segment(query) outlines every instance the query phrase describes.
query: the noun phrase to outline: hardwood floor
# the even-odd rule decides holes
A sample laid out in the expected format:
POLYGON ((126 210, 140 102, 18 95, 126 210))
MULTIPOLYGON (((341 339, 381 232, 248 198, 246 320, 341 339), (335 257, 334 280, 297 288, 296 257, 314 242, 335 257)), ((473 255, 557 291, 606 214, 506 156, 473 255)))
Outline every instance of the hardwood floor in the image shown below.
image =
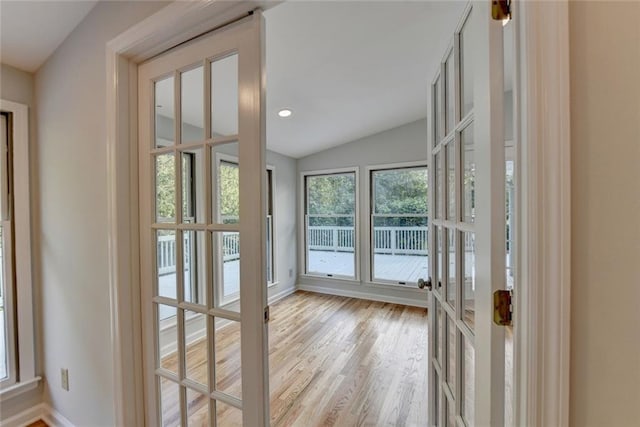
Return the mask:
MULTIPOLYGON (((269 328, 270 350, 271 426, 422 426, 427 424, 427 318, 425 309, 299 291, 272 306, 269 328)), ((216 331, 216 374, 218 387, 240 397, 238 325, 230 325, 216 331)), ((189 377, 204 384, 207 377, 206 356, 206 341, 202 340, 189 346, 187 356, 189 377)), ((208 426, 207 397, 190 391, 186 396, 190 425, 208 426)), ((163 380, 163 417, 167 425, 179 424, 177 385, 163 380)), ((217 408, 218 427, 242 425, 239 410, 219 404, 217 408)), ((175 366, 175 355, 163 359, 163 366, 175 366)))
POLYGON ((361 426, 386 425, 405 426, 426 425, 427 361, 427 322, 425 309, 333 296, 298 292, 274 307, 274 318, 270 330, 270 355, 271 413, 273 426, 361 426))

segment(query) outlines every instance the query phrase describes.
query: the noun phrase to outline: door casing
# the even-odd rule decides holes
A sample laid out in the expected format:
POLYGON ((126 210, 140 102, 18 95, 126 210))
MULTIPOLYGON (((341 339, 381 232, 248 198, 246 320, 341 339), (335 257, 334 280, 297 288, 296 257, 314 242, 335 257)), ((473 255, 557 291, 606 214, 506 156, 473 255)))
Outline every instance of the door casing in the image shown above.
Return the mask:
MULTIPOLYGON (((568 0, 553 2, 513 2, 514 12, 518 18, 516 33, 516 64, 517 73, 516 126, 521 142, 520 159, 520 247, 518 259, 520 292, 516 293, 515 392, 515 419, 518 425, 568 425, 569 416, 570 272, 570 129, 568 0)), ((106 107, 109 240, 108 244, 114 410, 114 423, 118 425, 144 425, 139 275, 139 250, 137 212, 137 64, 180 43, 246 15, 255 8, 267 9, 278 4, 261 1, 231 2, 183 2, 175 1, 106 43, 106 107)))

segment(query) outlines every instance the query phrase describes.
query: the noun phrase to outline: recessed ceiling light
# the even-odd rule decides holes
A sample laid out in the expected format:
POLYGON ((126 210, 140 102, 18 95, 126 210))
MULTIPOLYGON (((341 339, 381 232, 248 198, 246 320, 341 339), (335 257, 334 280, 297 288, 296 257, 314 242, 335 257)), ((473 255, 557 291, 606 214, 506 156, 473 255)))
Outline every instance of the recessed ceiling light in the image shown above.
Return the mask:
POLYGON ((279 117, 286 118, 286 117, 290 117, 292 114, 292 110, 288 109, 283 109, 278 112, 279 117))

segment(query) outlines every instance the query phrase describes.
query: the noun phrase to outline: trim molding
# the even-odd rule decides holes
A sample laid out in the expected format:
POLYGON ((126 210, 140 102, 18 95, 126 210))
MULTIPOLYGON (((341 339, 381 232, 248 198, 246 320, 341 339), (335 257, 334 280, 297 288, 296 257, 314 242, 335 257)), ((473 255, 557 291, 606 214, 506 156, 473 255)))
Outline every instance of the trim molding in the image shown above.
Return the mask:
POLYGON ((268 304, 270 305, 275 303, 281 300, 294 293, 298 290, 296 286, 295 285, 283 290, 269 297, 268 298, 268 304))
POLYGON ((20 382, 14 382, 15 390, 21 389, 20 383, 28 383, 36 379, 36 329, 34 321, 33 292, 34 287, 33 276, 34 267, 32 241, 33 233, 31 202, 31 140, 29 123, 31 114, 27 105, 2 99, 0 99, 0 110, 11 114, 13 121, 12 136, 13 140, 14 192, 14 207, 17 214, 14 219, 13 248, 15 287, 8 295, 12 295, 14 305, 8 309, 14 320, 10 320, 8 338, 16 343, 17 347, 13 347, 8 354, 10 362, 14 366, 9 372, 12 382, 20 378, 20 382))
POLYGON ((39 420, 45 421, 50 427, 76 427, 69 420, 50 406, 49 404, 41 403, 30 408, 2 422, 2 427, 23 427, 39 420))
POLYGON ((44 418, 45 414, 45 408, 46 404, 42 403, 27 409, 5 420, 1 423, 3 427, 19 427, 27 425, 44 418))
POLYGON ((4 389, 0 391, 0 402, 6 401, 12 399, 37 387, 38 387, 42 379, 41 375, 36 377, 23 381, 16 383, 11 386, 4 389))
POLYGON ((521 185, 523 197, 520 196, 521 218, 520 290, 516 295, 516 328, 515 369, 521 373, 516 378, 516 425, 545 425, 564 426, 569 424, 570 318, 571 205, 570 158, 570 97, 568 0, 561 0, 553 2, 518 2, 521 27, 518 32, 520 49, 518 64, 521 76, 520 125, 522 142, 521 185))
POLYGON ((296 289, 300 290, 324 294, 334 295, 361 299, 389 303, 399 304, 416 307, 427 308, 427 300, 423 301, 402 297, 381 295, 373 295, 368 293, 348 290, 325 287, 317 285, 303 284, 298 284, 296 289))
POLYGON ((46 411, 44 415, 44 421, 48 423, 50 426, 57 427, 75 427, 74 424, 53 408, 47 404, 44 404, 46 411))

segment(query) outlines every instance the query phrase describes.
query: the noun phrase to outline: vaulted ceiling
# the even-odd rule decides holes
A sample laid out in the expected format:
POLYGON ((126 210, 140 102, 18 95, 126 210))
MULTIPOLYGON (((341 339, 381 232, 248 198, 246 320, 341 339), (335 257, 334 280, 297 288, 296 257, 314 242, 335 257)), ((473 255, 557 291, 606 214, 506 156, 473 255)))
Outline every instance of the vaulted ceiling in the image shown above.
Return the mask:
MULTIPOLYGON (((266 10, 267 92, 267 145, 269 149, 297 158, 414 121, 426 117, 428 88, 465 5, 464 1, 288 1, 266 10), (285 119, 278 117, 277 112, 284 108, 292 109, 294 115, 285 119)), ((4 1, 0 1, 0 45, 2 62, 29 71, 35 71, 60 44, 94 6, 96 1, 4 1)), ((159 102, 167 114, 172 114, 171 102, 159 102)), ((190 108, 187 104, 183 117, 188 121, 190 108)))
POLYGON ((427 115, 428 89, 466 3, 458 1, 436 2, 372 1, 354 2, 287 2, 266 11, 267 67, 267 144, 270 149, 296 158, 420 119, 427 115), (294 114, 286 119, 278 118, 277 110, 290 107, 294 114))

